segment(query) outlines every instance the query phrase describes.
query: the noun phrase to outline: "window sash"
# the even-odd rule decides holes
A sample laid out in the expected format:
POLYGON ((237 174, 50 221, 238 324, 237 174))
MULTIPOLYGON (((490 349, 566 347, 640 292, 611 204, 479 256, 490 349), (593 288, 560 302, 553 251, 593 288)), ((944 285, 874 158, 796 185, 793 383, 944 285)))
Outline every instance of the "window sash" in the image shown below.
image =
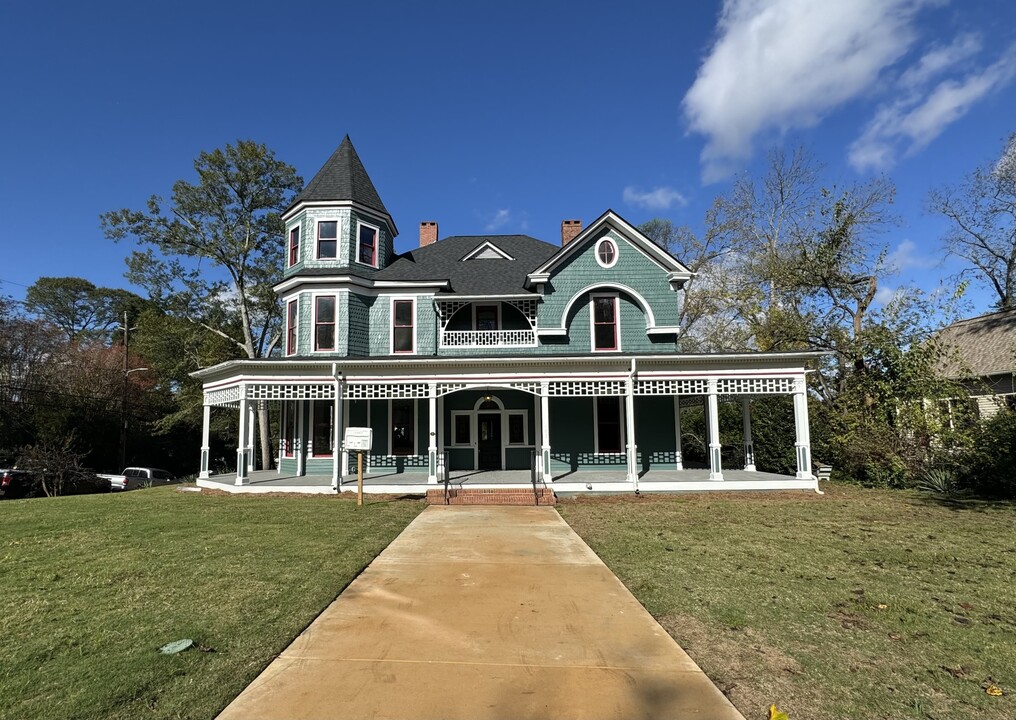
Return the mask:
POLYGON ((296 352, 297 342, 297 301, 293 300, 288 303, 287 318, 287 337, 286 354, 291 355, 296 352))
POLYGON ((526 442, 526 430, 525 415, 522 413, 509 413, 508 418, 508 445, 524 445, 526 442))
POLYGON ((410 300, 393 300, 392 325, 393 353, 412 353, 414 349, 414 301, 410 300))
POLYGON ((453 416, 453 445, 470 445, 472 440, 471 427, 471 416, 467 414, 459 414, 453 416))
POLYGON ((334 296, 324 296, 315 298, 315 350, 335 350, 335 320, 336 300, 334 296))
POLYGON ((300 227, 295 227, 290 230, 289 255, 289 266, 295 265, 298 261, 299 257, 300 237, 300 227))
POLYGON ((599 350, 618 350, 617 305, 617 297, 593 296, 593 307, 594 349, 599 350))
POLYGON ((377 230, 369 226, 360 225, 358 232, 358 256, 359 262, 377 267, 377 240, 378 234, 377 230))
POLYGON ((324 221, 317 224, 317 255, 318 259, 335 259, 337 256, 337 221, 324 221))
POLYGON ((598 250, 599 260, 605 265, 611 265, 616 257, 616 249, 612 241, 606 240, 602 241, 598 250))
POLYGON ((291 458, 295 457, 295 443, 297 419, 296 403, 285 403, 285 417, 282 457, 291 458))

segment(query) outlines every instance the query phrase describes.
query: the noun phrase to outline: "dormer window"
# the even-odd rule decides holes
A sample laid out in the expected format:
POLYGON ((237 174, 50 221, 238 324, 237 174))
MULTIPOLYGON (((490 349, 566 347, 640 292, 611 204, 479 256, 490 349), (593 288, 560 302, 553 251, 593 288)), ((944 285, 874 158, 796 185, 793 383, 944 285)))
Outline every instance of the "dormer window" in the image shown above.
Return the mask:
POLYGON ((379 233, 378 228, 361 223, 358 223, 358 253, 357 258, 359 262, 374 267, 378 267, 378 239, 379 233))
POLYGON ((296 226, 290 230, 289 237, 289 265, 291 266, 297 263, 299 259, 300 239, 300 227, 296 226))
POLYGON ((595 251, 598 264, 602 267, 609 268, 613 266, 616 262, 618 254, 616 245, 610 238, 603 238, 597 243, 595 251))
POLYGON ((337 256, 337 221, 323 221, 318 223, 317 228, 317 259, 335 259, 337 256))

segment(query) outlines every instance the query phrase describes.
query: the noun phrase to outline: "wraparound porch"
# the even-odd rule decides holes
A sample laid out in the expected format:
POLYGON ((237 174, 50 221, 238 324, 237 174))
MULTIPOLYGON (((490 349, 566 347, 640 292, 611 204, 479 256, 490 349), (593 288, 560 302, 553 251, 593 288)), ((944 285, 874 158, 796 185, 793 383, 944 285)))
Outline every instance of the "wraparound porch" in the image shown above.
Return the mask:
MULTIPOLYGON (((585 471, 568 472, 557 475, 548 483, 535 479, 531 470, 471 471, 451 471, 447 483, 449 488, 510 488, 549 487, 559 494, 594 492, 684 492, 713 491, 816 489, 815 481, 760 471, 726 470, 722 481, 710 480, 708 468, 690 468, 682 470, 652 469, 642 474, 635 483, 627 481, 625 472, 585 471)), ((236 485, 234 473, 215 475, 197 481, 200 487, 235 493, 263 493, 278 492, 312 494, 335 494, 331 475, 286 475, 271 471, 251 471, 249 484, 236 485)), ((364 475, 364 492, 374 494, 425 494, 427 490, 445 487, 445 482, 429 483, 425 473, 378 472, 364 475)), ((357 480, 354 476, 343 478, 339 492, 356 492, 357 480)))

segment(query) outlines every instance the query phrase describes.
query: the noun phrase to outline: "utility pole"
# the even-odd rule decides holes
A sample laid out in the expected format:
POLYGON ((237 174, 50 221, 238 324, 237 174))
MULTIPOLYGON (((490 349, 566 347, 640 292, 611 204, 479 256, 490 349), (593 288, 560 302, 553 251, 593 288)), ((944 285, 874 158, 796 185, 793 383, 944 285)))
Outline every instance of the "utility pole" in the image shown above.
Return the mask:
POLYGON ((119 470, 126 468, 128 425, 128 379, 131 372, 149 370, 145 367, 130 369, 129 364, 129 334, 132 329, 128 323, 128 313, 124 311, 122 324, 124 353, 123 354, 123 377, 121 405, 120 452, 120 465, 119 470))

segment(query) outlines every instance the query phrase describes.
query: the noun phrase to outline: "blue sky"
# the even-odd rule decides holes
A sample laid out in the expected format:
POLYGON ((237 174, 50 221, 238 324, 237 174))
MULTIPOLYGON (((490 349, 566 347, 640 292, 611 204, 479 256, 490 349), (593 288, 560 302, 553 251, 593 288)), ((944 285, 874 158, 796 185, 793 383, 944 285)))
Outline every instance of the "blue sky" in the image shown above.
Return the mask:
MULTIPOLYGON (((40 275, 79 275, 106 286, 125 286, 123 260, 131 248, 104 240, 97 216, 120 207, 140 208, 151 193, 167 196, 175 179, 192 179, 195 155, 245 137, 265 143, 309 180, 348 132, 400 230, 399 251, 416 245, 420 220, 438 220, 441 235, 522 232, 557 243, 564 218, 594 219, 609 206, 636 224, 659 215, 701 231, 704 211, 738 171, 759 171, 769 146, 805 144, 827 166, 829 181, 845 184, 885 171, 899 187, 896 208, 903 222, 884 237, 899 261, 901 282, 931 287, 957 268, 938 251, 943 222, 923 213, 926 193, 997 157, 1015 124, 1016 19, 1011 0, 792 0, 665 3, 501 3, 138 3, 56 3, 9 0, 0 6, 0 61, 5 111, 0 114, 0 280, 0 292, 18 297, 40 275)), ((973 311, 987 311, 990 297, 974 292, 973 311)))

